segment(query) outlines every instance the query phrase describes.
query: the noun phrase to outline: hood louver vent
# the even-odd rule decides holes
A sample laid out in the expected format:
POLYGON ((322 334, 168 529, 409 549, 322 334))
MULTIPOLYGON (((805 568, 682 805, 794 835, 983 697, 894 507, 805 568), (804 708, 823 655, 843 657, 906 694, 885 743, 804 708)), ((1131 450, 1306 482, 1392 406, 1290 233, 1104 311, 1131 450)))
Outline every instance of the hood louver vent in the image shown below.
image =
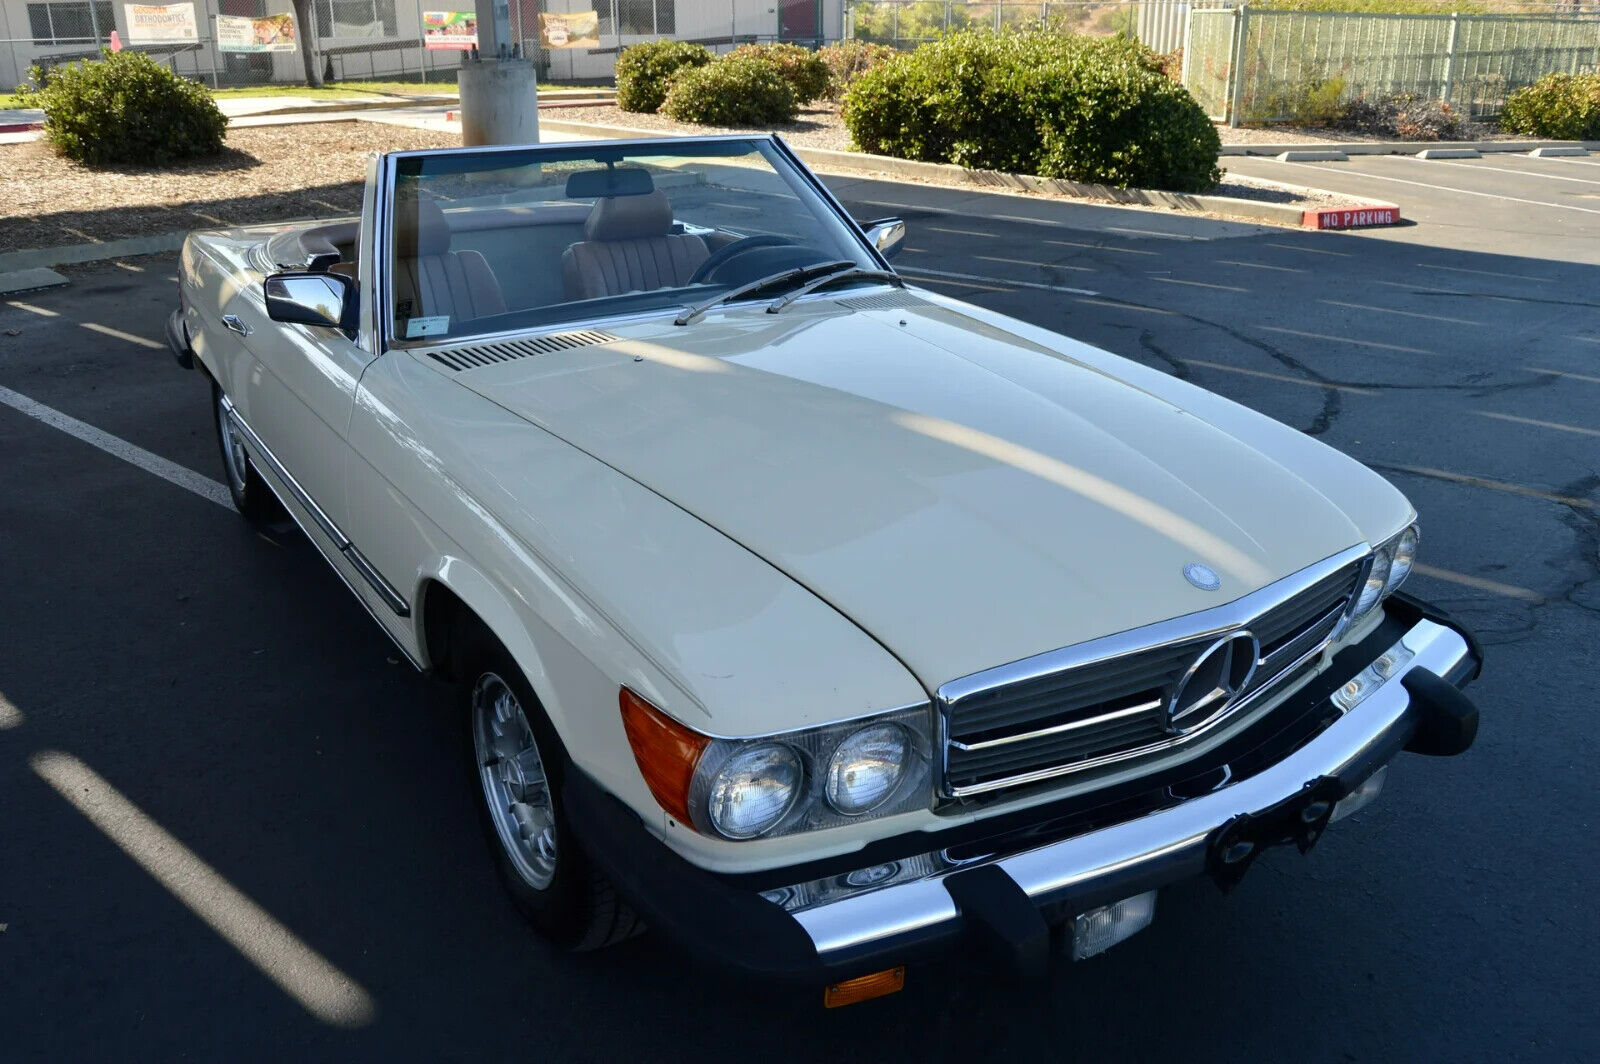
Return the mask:
POLYGON ((563 333, 429 352, 430 357, 452 370, 462 371, 527 357, 549 354, 561 351, 616 342, 620 337, 601 331, 586 330, 567 333, 563 333))
POLYGON ((925 305, 915 297, 903 292, 896 291, 835 300, 840 305, 853 310, 903 310, 925 305))

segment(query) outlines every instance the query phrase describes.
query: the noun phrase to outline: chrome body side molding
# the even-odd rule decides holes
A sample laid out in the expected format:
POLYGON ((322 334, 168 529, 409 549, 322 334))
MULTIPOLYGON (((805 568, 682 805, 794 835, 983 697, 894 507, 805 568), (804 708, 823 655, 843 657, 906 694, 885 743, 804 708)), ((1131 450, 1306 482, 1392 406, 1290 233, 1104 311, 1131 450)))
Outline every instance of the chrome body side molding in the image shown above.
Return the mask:
POLYGON ((410 616, 410 603, 376 570, 342 530, 315 501, 248 424, 229 399, 224 394, 222 403, 230 419, 245 437, 251 448, 312 519, 321 531, 397 617, 406 618, 410 616))

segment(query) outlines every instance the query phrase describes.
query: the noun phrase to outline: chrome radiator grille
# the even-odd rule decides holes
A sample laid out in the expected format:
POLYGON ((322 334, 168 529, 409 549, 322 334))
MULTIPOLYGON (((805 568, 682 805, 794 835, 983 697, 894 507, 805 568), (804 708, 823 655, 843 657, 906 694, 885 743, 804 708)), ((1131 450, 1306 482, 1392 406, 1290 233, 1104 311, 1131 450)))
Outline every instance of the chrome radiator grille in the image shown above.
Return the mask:
POLYGON ((946 798, 967 797, 1058 776, 1178 744, 1200 733, 1276 685, 1327 644, 1344 618, 1367 564, 1365 548, 1353 549, 1225 606, 1019 662, 944 685, 939 694, 944 753, 941 793, 946 798), (1261 649, 1253 673, 1227 706, 1197 729, 1176 735, 1167 711, 1180 684, 1219 638, 1241 633, 1252 635, 1261 649))

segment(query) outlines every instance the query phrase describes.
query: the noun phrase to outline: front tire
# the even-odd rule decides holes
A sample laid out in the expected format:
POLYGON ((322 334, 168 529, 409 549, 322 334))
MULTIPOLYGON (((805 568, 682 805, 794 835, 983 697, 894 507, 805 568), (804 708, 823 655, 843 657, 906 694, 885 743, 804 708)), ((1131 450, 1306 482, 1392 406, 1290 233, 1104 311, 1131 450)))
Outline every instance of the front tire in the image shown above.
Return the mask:
POLYGON ((471 772, 480 795, 479 811, 499 873, 516 906, 541 935, 560 948, 573 951, 597 949, 626 939, 643 928, 640 921, 580 849, 560 808, 561 785, 569 766, 566 753, 518 668, 503 649, 483 636, 464 649, 456 675, 461 681, 471 772))
POLYGON ((228 415, 221 386, 213 380, 213 420, 217 431, 225 481, 236 509, 251 524, 270 524, 284 516, 280 504, 251 461, 245 448, 243 434, 228 415))

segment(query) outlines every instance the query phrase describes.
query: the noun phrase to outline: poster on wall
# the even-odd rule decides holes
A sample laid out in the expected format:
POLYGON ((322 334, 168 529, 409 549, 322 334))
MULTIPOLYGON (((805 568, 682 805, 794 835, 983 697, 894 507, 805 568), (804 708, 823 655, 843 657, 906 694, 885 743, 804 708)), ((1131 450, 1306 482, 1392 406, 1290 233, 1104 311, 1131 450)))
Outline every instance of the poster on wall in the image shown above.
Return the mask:
POLYGON ((478 43, 475 13, 454 11, 422 11, 425 49, 466 50, 476 47, 478 43))
POLYGON ((290 14, 285 13, 257 18, 221 15, 216 18, 218 48, 224 52, 251 53, 270 52, 293 52, 296 48, 295 28, 290 14))
POLYGON ((194 3, 151 5, 124 4, 128 31, 126 44, 141 44, 194 43, 199 41, 194 3))
POLYGON ((539 13, 540 37, 542 46, 549 49, 578 48, 599 48, 598 19, 597 13, 593 10, 585 12, 561 13, 539 13))

